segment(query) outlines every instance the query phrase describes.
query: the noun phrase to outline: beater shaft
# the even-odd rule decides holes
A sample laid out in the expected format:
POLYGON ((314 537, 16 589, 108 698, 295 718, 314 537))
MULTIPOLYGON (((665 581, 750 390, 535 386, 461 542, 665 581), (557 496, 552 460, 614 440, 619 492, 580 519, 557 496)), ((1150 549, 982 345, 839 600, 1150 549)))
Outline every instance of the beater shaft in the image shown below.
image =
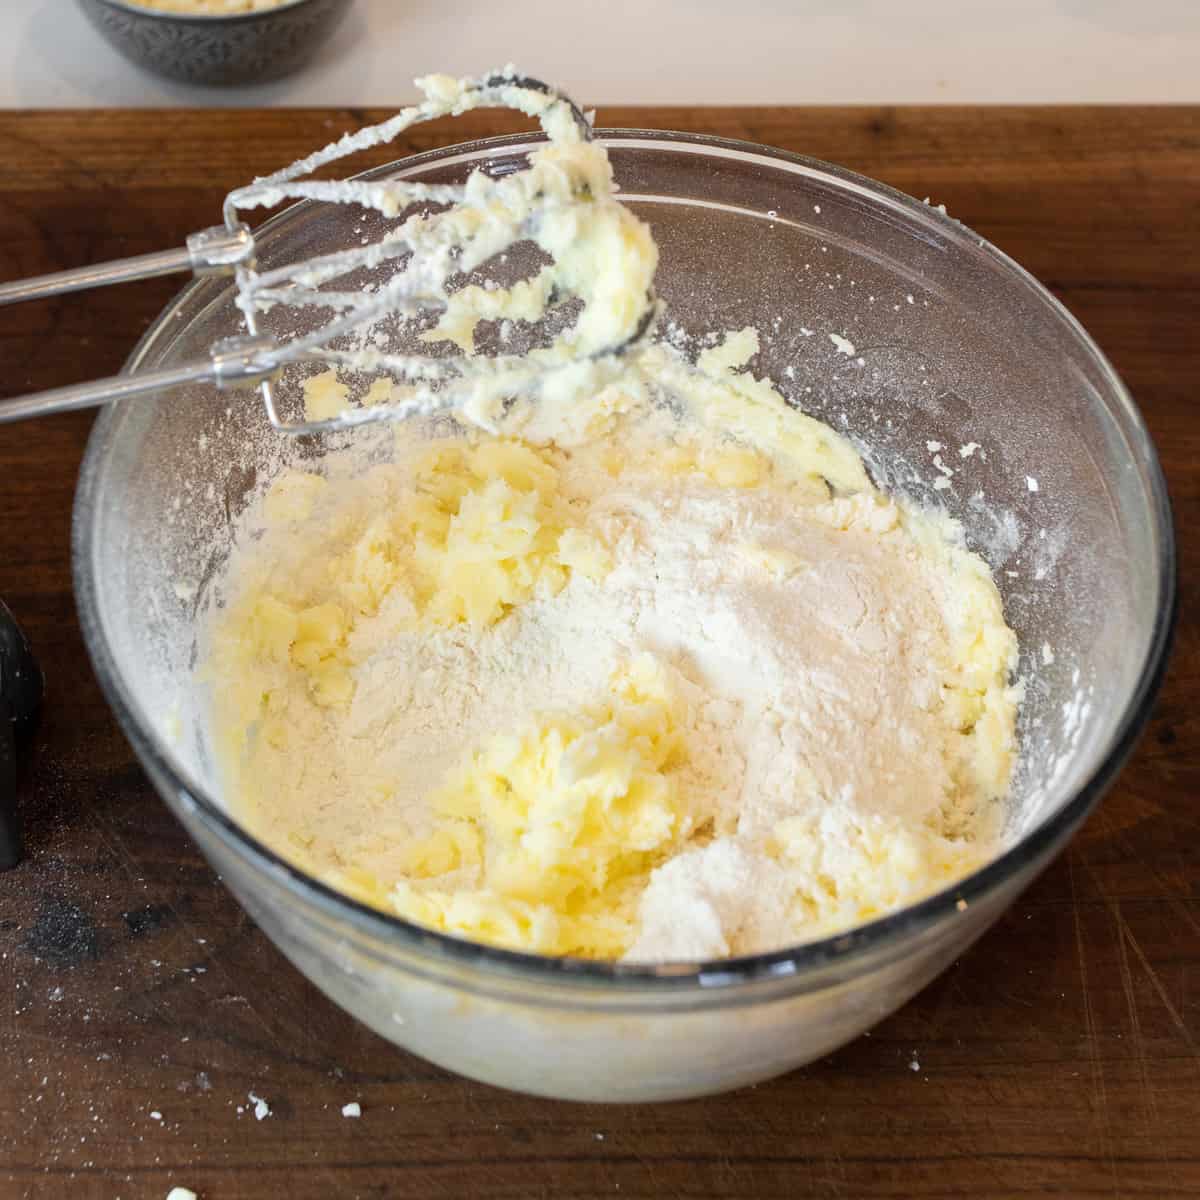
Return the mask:
POLYGON ((144 371, 48 390, 11 400, 0 400, 0 424, 80 409, 95 407, 111 402, 175 388, 191 383, 211 383, 222 389, 263 382, 280 365, 274 354, 278 348, 271 338, 232 338, 218 343, 211 349, 208 359, 152 371, 144 371))
POLYGON ((196 274, 229 273, 252 256, 254 246, 249 226, 240 224, 233 229, 217 226, 190 236, 185 247, 101 263, 0 285, 0 306, 128 282, 137 281, 190 270, 196 274))

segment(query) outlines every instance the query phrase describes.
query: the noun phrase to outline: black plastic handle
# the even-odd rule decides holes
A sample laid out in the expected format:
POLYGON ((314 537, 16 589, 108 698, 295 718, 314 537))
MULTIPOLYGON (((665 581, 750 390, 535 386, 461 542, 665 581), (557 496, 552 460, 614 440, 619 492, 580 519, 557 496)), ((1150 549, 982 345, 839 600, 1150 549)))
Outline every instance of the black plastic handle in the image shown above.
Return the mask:
POLYGON ((8 870, 17 865, 22 857, 22 845, 21 826, 16 807, 16 787, 17 783, 15 731, 7 703, 0 697, 0 872, 8 870))
POLYGON ((32 737, 39 716, 44 689, 44 681, 27 638, 6 605, 0 600, 0 872, 12 868, 20 861, 22 854, 21 824, 17 807, 17 749, 32 737))

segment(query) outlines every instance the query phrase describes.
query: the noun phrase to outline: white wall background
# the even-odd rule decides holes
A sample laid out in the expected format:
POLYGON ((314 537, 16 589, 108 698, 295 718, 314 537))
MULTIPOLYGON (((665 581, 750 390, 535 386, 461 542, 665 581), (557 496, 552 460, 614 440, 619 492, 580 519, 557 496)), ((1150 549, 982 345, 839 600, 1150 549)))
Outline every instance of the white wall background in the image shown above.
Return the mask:
POLYGON ((410 77, 433 70, 472 74, 509 61, 564 86, 585 103, 768 104, 1063 102, 1200 102, 1200 0, 777 0, 368 0, 357 0, 355 11, 309 69, 293 79, 258 87, 218 91, 175 85, 141 72, 121 59, 88 27, 72 0, 0 0, 0 107, 215 105, 396 105, 411 96, 410 77))

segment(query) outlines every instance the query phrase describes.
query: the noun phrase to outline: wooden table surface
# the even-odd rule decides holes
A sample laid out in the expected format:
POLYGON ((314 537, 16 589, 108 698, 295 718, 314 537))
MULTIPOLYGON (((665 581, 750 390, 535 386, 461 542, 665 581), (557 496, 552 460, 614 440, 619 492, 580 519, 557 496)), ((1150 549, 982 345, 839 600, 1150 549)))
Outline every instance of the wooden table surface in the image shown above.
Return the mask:
MULTIPOLYGON (((601 110, 604 122, 717 132, 834 159, 920 197, 929 196, 1033 270, 1087 326, 1131 386, 1158 442, 1172 491, 1181 542, 1181 620, 1173 665, 1143 742, 1119 783, 1063 855, 980 944, 908 1006, 859 1041, 784 1079, 721 1098, 643 1108, 564 1104, 512 1095, 451 1076, 379 1040, 310 988, 242 914, 152 791, 104 704, 84 653, 70 591, 68 529, 75 474, 91 421, 87 414, 0 428, 0 592, 30 630, 50 681, 45 717, 22 791, 30 857, 0 881, 0 1197, 160 1200, 180 1183, 209 1200, 328 1200, 335 1197, 819 1197, 1200 1196, 1200 503, 1200 109, 887 109, 601 110), (250 1093, 268 1101, 271 1116, 257 1121, 250 1093), (349 1100, 362 1103, 361 1120, 340 1116, 349 1100)), ((339 111, 0 114, 0 279, 170 246, 215 220, 224 191, 380 114, 339 111)), ((5 394, 113 373, 179 283, 164 281, 0 311, 0 390, 5 394)), ((420 129, 400 152, 513 128, 498 116, 420 129)))

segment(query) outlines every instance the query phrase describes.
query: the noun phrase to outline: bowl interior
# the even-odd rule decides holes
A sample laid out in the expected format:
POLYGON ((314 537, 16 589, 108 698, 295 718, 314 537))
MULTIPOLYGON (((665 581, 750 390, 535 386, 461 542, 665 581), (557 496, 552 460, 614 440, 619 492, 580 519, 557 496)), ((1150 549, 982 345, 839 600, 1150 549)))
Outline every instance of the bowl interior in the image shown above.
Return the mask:
MULTIPOLYGON (((935 210, 836 168, 769 151, 691 137, 629 133, 605 137, 625 199, 651 226, 662 251, 658 284, 672 320, 694 333, 756 325, 764 337, 753 370, 770 376, 793 402, 859 441, 876 481, 920 505, 945 506, 991 565, 1022 647, 1021 757, 1008 815, 1009 836, 1017 840, 1062 809, 1091 779, 1118 737, 1158 643, 1170 585, 1170 529, 1157 462, 1138 415, 1111 369, 1076 324, 1018 267, 967 229, 935 210)), ((198 618, 229 549, 231 527, 253 489, 289 458, 318 453, 312 443, 284 441, 271 431, 256 396, 195 386, 155 400, 132 400, 108 412, 97 426, 80 492, 79 543, 94 580, 93 638, 99 637, 137 723, 196 795, 221 803, 201 719, 208 698, 195 678, 198 618)), ((211 278, 190 286, 145 339, 131 365, 147 369, 202 357, 215 340, 238 331, 229 285, 211 278)), ((280 217, 260 240, 263 265, 341 248, 358 239, 370 216, 349 209, 301 206, 280 217)), ((528 142, 504 139, 409 160, 390 171, 433 181, 459 180, 480 162, 502 172, 521 165, 528 142)))

